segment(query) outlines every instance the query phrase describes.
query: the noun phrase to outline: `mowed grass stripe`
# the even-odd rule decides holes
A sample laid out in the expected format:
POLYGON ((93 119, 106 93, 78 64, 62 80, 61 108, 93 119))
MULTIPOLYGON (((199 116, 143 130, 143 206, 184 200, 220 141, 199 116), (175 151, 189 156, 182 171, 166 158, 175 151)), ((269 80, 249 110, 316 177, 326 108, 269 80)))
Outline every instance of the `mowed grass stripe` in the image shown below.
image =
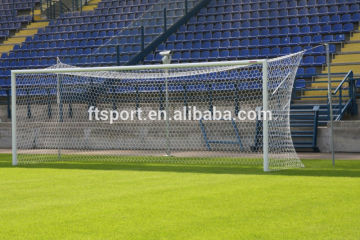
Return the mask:
POLYGON ((12 168, 10 155, 0 155, 0 239, 167 239, 359 239, 360 233, 358 226, 360 219, 360 161, 338 161, 336 169, 331 166, 331 161, 323 160, 303 160, 307 168, 264 173, 261 167, 183 165, 144 163, 73 162, 34 164, 12 168))

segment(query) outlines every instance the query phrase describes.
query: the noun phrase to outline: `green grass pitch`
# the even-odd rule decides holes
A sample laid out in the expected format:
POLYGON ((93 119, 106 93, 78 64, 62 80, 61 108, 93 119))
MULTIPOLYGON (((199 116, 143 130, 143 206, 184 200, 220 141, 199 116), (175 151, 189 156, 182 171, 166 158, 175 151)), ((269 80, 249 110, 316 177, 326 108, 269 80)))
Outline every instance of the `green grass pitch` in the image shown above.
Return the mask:
POLYGON ((263 173, 261 167, 181 165, 161 164, 76 162, 52 163, 15 167, 10 166, 11 156, 4 154, 0 156, 0 239, 52 240, 61 239, 118 239, 127 240, 136 239, 153 240, 224 239, 249 240, 274 239, 294 240, 299 239, 360 240, 360 161, 337 161, 337 165, 334 169, 329 160, 303 160, 306 168, 263 173))

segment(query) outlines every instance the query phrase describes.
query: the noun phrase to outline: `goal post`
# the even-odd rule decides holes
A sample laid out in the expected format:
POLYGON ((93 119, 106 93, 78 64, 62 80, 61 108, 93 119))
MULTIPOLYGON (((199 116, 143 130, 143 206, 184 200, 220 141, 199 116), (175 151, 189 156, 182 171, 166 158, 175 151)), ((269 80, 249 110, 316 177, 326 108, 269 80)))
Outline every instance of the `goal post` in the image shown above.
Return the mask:
MULTIPOLYGON (((263 92, 262 90, 263 98, 262 97, 263 104, 263 108, 264 112, 268 111, 268 64, 266 58, 262 63, 263 66, 262 71, 262 82, 263 92)), ((268 129, 269 131, 268 124, 268 120, 264 120, 266 121, 263 121, 263 168, 265 172, 270 170, 269 169, 269 165, 268 152, 269 142, 268 129)))
POLYGON ((127 162, 160 162, 169 163, 262 165, 265 171, 303 166, 296 154, 291 137, 289 112, 292 88, 298 66, 302 58, 303 52, 272 59, 192 63, 102 67, 87 67, 81 68, 59 63, 46 69, 11 70, 12 114, 12 165, 57 161, 88 161, 97 160, 127 162), (171 151, 171 157, 163 157, 171 151), (150 114, 156 115, 154 119, 150 119, 150 114), (269 111, 271 119, 266 118, 269 111), (129 116, 122 120, 122 115, 129 116))

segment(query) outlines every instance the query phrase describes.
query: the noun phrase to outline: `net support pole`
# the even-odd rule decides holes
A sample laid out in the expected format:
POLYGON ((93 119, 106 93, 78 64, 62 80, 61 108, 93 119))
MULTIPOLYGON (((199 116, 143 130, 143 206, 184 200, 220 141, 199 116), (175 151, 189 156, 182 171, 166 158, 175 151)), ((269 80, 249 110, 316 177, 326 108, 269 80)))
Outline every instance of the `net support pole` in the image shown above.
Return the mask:
POLYGON ((12 115, 11 113, 12 131, 12 165, 15 166, 18 164, 17 159, 17 138, 16 119, 16 76, 14 72, 11 72, 11 107, 12 115))
POLYGON ((335 161, 334 144, 334 140, 333 121, 333 115, 332 96, 331 75, 330 56, 329 45, 330 44, 326 43, 326 49, 327 67, 328 85, 328 95, 329 107, 330 125, 330 149, 332 157, 332 165, 335 166, 335 161))
MULTIPOLYGON (((170 144, 170 132, 169 105, 169 101, 168 82, 168 69, 165 69, 166 76, 165 79, 165 109, 166 133, 166 155, 169 156, 171 155, 170 144)), ((171 62, 171 51, 164 51, 159 53, 161 54, 160 55, 164 57, 162 59, 163 63, 164 64, 170 64, 171 62)))
MULTIPOLYGON (((166 107, 166 155, 169 156, 171 155, 170 146, 170 132, 169 127, 170 129, 169 116, 169 100, 168 83, 168 79, 166 76, 165 83, 165 91, 166 97, 165 95, 166 104, 165 109, 166 107)), ((167 75, 168 74, 168 70, 166 70, 167 75)))
MULTIPOLYGON (((58 121, 59 123, 62 122, 62 108, 61 103, 61 85, 60 81, 59 74, 56 74, 57 82, 57 96, 58 114, 58 121)), ((60 132, 59 126, 57 130, 58 144, 58 160, 62 159, 61 158, 60 138, 60 132)))
MULTIPOLYGON (((263 116, 263 168, 265 172, 271 171, 269 169, 269 159, 268 155, 269 151, 268 146, 269 146, 269 142, 268 129, 269 131, 268 123, 268 119, 263 116)), ((263 115, 267 114, 268 108, 268 64, 267 60, 264 60, 262 66, 262 74, 263 100, 262 98, 263 104, 263 115)))

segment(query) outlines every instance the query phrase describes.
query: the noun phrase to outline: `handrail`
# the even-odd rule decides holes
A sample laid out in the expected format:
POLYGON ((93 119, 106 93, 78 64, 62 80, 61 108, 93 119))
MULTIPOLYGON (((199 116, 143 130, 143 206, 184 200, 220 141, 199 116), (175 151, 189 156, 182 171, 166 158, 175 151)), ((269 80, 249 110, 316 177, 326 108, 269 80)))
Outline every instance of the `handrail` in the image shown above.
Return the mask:
POLYGON ((312 143, 313 149, 314 151, 318 151, 317 144, 317 133, 318 129, 319 115, 320 106, 319 105, 315 105, 313 108, 314 114, 313 125, 314 123, 313 130, 313 136, 312 143))
POLYGON ((353 72, 354 71, 350 70, 338 86, 335 90, 333 94, 336 94, 345 82, 348 81, 348 78, 352 79, 353 73, 353 72))
MULTIPOLYGON (((340 72, 338 73, 333 73, 329 74, 332 76, 341 75, 348 74, 345 72, 340 72)), ((316 76, 328 76, 328 74, 326 73, 318 73, 320 74, 316 74, 316 76)))
POLYGON ((351 69, 346 75, 344 78, 338 85, 334 92, 330 93, 335 96, 339 91, 339 100, 338 107, 339 105, 338 113, 338 117, 334 120, 340 120, 345 112, 346 111, 350 110, 350 111, 352 115, 357 114, 356 93, 356 85, 353 76, 353 72, 351 69), (343 88, 342 88, 345 82, 348 82, 349 85, 347 91, 348 89, 348 94, 349 100, 344 103, 344 106, 343 103, 343 92, 343 88))
POLYGON ((63 8, 64 6, 67 11, 71 11, 71 8, 66 5, 63 1, 59 1, 63 8))

